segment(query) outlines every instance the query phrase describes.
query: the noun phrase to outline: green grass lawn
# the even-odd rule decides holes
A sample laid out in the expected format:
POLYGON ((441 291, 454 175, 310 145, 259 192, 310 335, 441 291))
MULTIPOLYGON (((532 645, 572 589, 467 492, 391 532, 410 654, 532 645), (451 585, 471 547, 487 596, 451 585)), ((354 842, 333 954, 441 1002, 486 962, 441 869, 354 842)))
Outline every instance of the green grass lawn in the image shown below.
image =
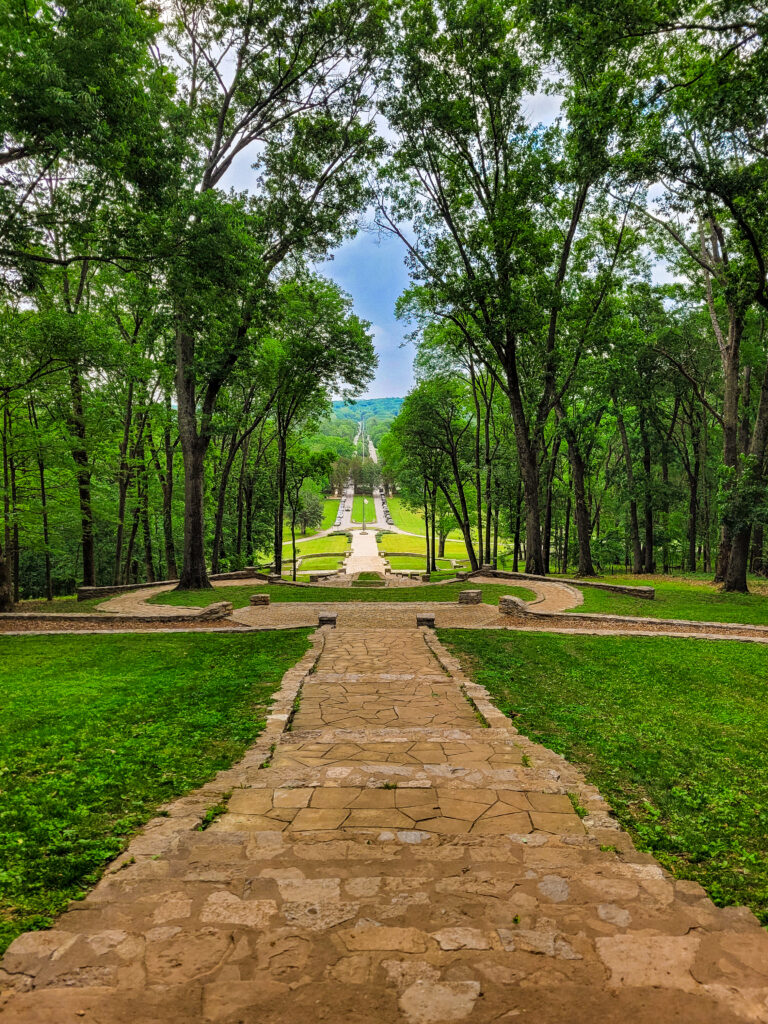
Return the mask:
POLYGON ((768 704, 765 699, 768 674, 768 652, 760 645, 665 638, 587 637, 449 630, 439 634, 475 680, 487 687, 498 705, 526 735, 585 767, 589 781, 597 785, 640 848, 651 852, 679 877, 699 880, 717 904, 747 904, 768 924, 768 704))
POLYGON ((327 555, 302 559, 299 568, 300 571, 307 571, 333 569, 340 567, 343 563, 343 558, 327 555))
POLYGON ((310 554, 333 553, 343 553, 348 550, 350 543, 350 539, 347 533, 331 535, 315 539, 310 539, 297 544, 297 555, 302 556, 310 554))
POLYGON ((484 603, 497 605, 500 597, 509 594, 527 601, 535 599, 533 592, 522 587, 507 585, 476 585, 471 581, 459 583, 449 583, 433 586, 395 587, 371 591, 321 587, 285 587, 281 585, 271 585, 217 588, 211 591, 172 591, 161 594, 147 602, 177 606, 205 607, 215 601, 228 600, 237 608, 248 606, 251 593, 269 593, 272 603, 287 602, 318 602, 326 604, 358 601, 421 602, 425 601, 456 602, 461 591, 468 589, 482 589, 484 603))
POLYGON ((584 604, 573 610, 580 613, 602 613, 660 618, 675 618, 702 621, 732 622, 758 625, 768 623, 768 597, 764 594, 725 594, 710 582, 642 576, 638 577, 605 577, 603 582, 654 586, 656 593, 655 600, 647 600, 590 588, 583 588, 584 604))
MULTIPOLYGON (((390 552, 415 553, 426 553, 426 538, 390 533, 382 533, 378 545, 380 550, 390 552)), ((453 541, 447 540, 445 546, 445 557, 449 559, 465 559, 467 555, 465 544, 461 541, 453 541)))
POLYGON ((400 498, 394 497, 387 498, 387 503, 394 525, 403 530, 413 533, 423 535, 425 534, 425 527, 423 515, 412 511, 406 508, 400 498))
MULTIPOLYGON (((351 516, 353 522, 362 524, 363 514, 363 503, 366 496, 356 495, 353 499, 352 513, 351 516)), ((367 496, 367 503, 365 507, 365 520, 367 524, 375 521, 376 515, 374 501, 371 496, 367 496)))
POLYGON ((339 504, 339 499, 325 499, 324 504, 323 517, 320 529, 324 530, 332 528, 335 522, 337 516, 339 504))
MULTIPOLYGON (((392 569, 421 569, 426 572, 426 554, 413 556, 403 555, 398 555, 386 556, 392 569)), ((451 567, 451 560, 442 559, 438 559, 437 564, 440 569, 448 571, 451 567)))
POLYGON ((307 629, 244 636, 195 633, 164 635, 60 636, 0 639, 0 663, 3 667, 3 699, 0 720, 0 951, 21 931, 49 925, 53 916, 97 881, 104 865, 124 848, 129 837, 152 816, 158 805, 199 786, 236 761, 261 732, 269 700, 285 671, 307 651, 307 629))

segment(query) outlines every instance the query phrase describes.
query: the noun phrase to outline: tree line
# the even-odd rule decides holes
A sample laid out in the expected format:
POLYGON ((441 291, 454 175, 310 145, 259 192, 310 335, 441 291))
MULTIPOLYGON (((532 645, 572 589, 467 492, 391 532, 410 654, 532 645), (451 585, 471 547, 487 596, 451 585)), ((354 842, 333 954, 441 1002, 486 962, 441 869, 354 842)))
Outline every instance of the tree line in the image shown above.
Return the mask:
POLYGON ((305 481, 327 479, 333 455, 305 443, 333 393, 360 394, 376 367, 369 327, 316 267, 367 216, 401 240, 412 283, 398 307, 414 328, 419 381, 389 436, 389 468, 423 499, 433 548, 449 518, 460 526, 472 564, 492 561, 501 528, 531 573, 567 566, 574 534, 577 570, 588 575, 620 553, 636 572, 679 563, 711 571, 731 590, 746 590, 748 570, 764 566, 768 408, 766 341, 768 239, 765 16, 736 0, 711 8, 685 0, 599 5, 561 0, 465 3, 454 0, 246 0, 174 0, 158 14, 133 0, 8 1, 0 21, 2 349, 0 368, 3 455, 0 607, 8 609, 20 593, 51 593, 56 584, 178 576, 180 587, 208 587, 208 573, 270 544, 281 569, 284 521, 294 522, 305 481), (245 163, 253 168, 247 194, 230 188, 231 174, 245 163), (561 115, 540 124, 533 107, 549 94, 561 115))

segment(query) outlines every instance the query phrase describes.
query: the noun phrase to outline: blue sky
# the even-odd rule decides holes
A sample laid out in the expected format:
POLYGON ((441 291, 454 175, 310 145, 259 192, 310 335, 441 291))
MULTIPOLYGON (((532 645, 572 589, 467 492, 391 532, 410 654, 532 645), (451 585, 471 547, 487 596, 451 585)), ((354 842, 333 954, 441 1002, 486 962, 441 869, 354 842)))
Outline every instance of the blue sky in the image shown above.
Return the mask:
POLYGON ((408 324, 395 319, 394 308, 396 300, 408 284, 408 275, 404 263, 404 247, 398 240, 390 237, 380 238, 378 233, 361 230, 356 237, 345 243, 334 253, 333 258, 318 268, 324 275, 333 279, 353 297, 355 313, 371 323, 379 362, 375 379, 363 397, 374 398, 404 396, 412 384, 413 347, 405 341, 404 336, 408 329, 408 324))

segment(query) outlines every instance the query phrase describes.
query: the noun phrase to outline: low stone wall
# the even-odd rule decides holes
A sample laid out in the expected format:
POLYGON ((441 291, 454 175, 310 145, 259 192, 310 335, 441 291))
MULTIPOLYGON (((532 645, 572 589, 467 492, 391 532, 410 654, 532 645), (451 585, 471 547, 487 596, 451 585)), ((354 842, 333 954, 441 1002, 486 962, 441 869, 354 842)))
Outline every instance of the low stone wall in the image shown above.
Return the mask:
POLYGON ((711 635, 715 634, 768 639, 768 626, 760 626, 706 621, 680 620, 605 614, 537 611, 517 597, 504 595, 499 601, 500 614, 534 626, 586 629, 591 625, 599 629, 620 629, 647 630, 655 632, 711 635))
MULTIPOLYGON (((119 594, 159 587, 177 585, 179 580, 162 580, 151 583, 141 583, 104 586, 83 586, 77 589, 77 600, 79 601, 101 598, 106 599, 119 594)), ((268 580, 268 574, 253 567, 247 567, 241 570, 209 575, 209 580, 214 581, 245 579, 257 579, 268 580)))
POLYGON ((233 612, 233 604, 222 600, 199 610, 179 609, 178 613, 158 614, 152 613, 151 606, 147 605, 147 614, 130 615, 122 613, 74 613, 16 612, 4 613, 0 615, 0 621, 4 624, 11 622, 27 623, 32 622, 41 622, 53 627, 57 624, 76 623, 80 625, 106 624, 114 626, 132 626, 139 622, 145 623, 204 622, 217 621, 228 617, 233 612))
POLYGON ((465 579, 469 579, 475 576, 486 576, 510 581, 521 580, 527 580, 562 584, 575 587, 599 589, 643 599, 653 600, 655 596, 655 589, 650 586, 637 586, 614 584, 591 580, 556 577, 523 573, 518 573, 484 567, 461 575, 465 579))
POLYGON ((130 584, 110 586, 83 586, 77 589, 77 600, 82 601, 97 598, 108 598, 123 593, 138 591, 154 588, 160 586, 170 586, 178 581, 173 580, 168 580, 152 583, 130 584))
POLYGON ((241 579, 261 579, 266 580, 268 577, 268 573, 253 567, 245 567, 245 568, 224 573, 210 574, 209 579, 213 581, 241 579))

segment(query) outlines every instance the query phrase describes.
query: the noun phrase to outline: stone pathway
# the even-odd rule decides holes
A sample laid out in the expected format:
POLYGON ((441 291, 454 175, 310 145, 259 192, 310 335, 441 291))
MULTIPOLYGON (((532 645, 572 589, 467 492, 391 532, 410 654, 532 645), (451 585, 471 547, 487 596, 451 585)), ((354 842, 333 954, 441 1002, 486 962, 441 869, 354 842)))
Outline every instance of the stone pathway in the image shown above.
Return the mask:
POLYGON ((387 567, 385 560, 380 556, 376 541, 376 530, 375 525, 364 533, 360 530, 356 530, 351 533, 351 553, 345 564, 345 575, 352 575, 362 572, 377 572, 383 575, 387 567))
POLYGON ((574 587, 555 581, 533 581, 524 579, 509 581, 500 580, 496 577, 489 577, 479 575, 472 577, 471 586, 483 584, 492 584, 497 586, 504 582, 513 587, 521 587, 533 591, 536 595, 536 599, 529 604, 537 611, 558 612, 573 609, 584 603, 584 596, 582 592, 574 587))
POLYGON ((696 883, 674 881, 648 856, 637 853, 594 789, 563 759, 520 736, 428 631, 412 629, 321 629, 313 641, 320 655, 288 673, 267 733, 242 763, 156 818, 84 902, 74 904, 51 931, 23 935, 5 957, 3 1024, 197 1024, 286 1024, 290 1022, 444 1024, 457 1021, 553 1024, 607 1022, 713 1024, 768 1021, 768 936, 744 909, 717 910, 696 883), (194 830, 204 809, 231 788, 227 810, 205 831, 194 830), (575 815, 569 793, 588 811, 583 819, 575 815))

